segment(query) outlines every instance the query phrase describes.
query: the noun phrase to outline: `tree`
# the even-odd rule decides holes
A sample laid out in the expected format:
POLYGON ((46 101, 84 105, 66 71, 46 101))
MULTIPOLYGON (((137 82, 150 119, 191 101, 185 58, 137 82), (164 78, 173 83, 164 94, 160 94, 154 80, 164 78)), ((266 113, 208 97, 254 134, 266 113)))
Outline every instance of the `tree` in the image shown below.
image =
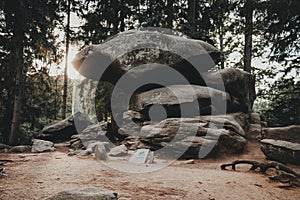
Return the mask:
POLYGON ((62 113, 62 117, 63 119, 66 118, 67 97, 68 91, 68 58, 69 54, 70 36, 70 23, 71 5, 71 0, 67 0, 67 16, 66 33, 65 31, 66 38, 66 42, 65 59, 64 77, 63 94, 63 98, 62 113))
POLYGON ((262 6, 264 10, 263 15, 263 22, 264 30, 262 34, 265 40, 266 45, 271 45, 271 53, 269 57, 272 61, 282 62, 286 66, 283 71, 286 75, 293 71, 299 75, 300 69, 300 15, 299 11, 300 9, 300 2, 297 0, 269 0, 264 2, 263 2, 262 6))
POLYGON ((15 88, 13 100, 13 109, 11 127, 9 141, 10 144, 15 144, 17 139, 17 135, 20 124, 21 116, 22 98, 23 72, 25 67, 24 64, 23 55, 25 32, 24 27, 26 22, 24 21, 27 17, 27 15, 24 3, 22 0, 18 0, 16 5, 13 4, 17 2, 8 1, 4 1, 4 10, 7 18, 13 21, 11 25, 12 33, 12 43, 10 51, 11 52, 10 57, 10 64, 16 67, 15 72, 16 72, 15 81, 15 88))
POLYGON ((285 126, 295 124, 300 125, 300 81, 296 82, 291 78, 281 78, 273 84, 271 89, 269 93, 262 93, 263 97, 268 100, 265 107, 261 108, 260 112, 264 115, 269 123, 269 126, 285 126))
POLYGON ((253 28, 253 17, 254 5, 254 1, 252 0, 246 0, 245 4, 244 5, 245 26, 245 35, 244 54, 244 71, 251 73, 251 68, 252 50, 252 46, 253 28))
POLYGON ((5 134, 4 138, 9 138, 9 144, 16 144, 20 130, 20 124, 22 120, 24 100, 23 98, 26 85, 26 77, 30 68, 32 68, 35 61, 37 60, 41 60, 46 63, 56 62, 57 58, 53 30, 58 19, 56 12, 57 5, 55 1, 47 2, 43 2, 36 0, 31 1, 27 0, 16 0, 12 1, 4 0, 1 3, 1 10, 4 16, 3 21, 5 22, 2 28, 2 34, 9 36, 5 40, 6 44, 2 46, 2 51, 5 55, 5 62, 1 63, 2 67, 12 75, 11 77, 7 77, 8 74, 4 75, 6 80, 11 83, 10 88, 3 88, 4 91, 8 91, 13 90, 7 94, 7 99, 12 100, 13 104, 8 103, 7 106, 8 117, 12 116, 7 121, 10 126, 9 135, 5 134))

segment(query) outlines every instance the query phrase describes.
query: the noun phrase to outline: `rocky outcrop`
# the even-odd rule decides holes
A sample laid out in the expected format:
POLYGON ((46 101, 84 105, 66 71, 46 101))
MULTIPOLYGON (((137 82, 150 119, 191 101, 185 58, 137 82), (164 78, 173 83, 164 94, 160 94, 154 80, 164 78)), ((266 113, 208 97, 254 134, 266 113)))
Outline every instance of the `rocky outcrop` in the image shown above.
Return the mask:
POLYGON ((271 160, 274 160, 285 163, 291 163, 295 164, 300 165, 300 144, 298 143, 294 143, 286 141, 280 140, 267 139, 263 139, 261 142, 261 148, 266 157, 271 160))
POLYGON ((220 61, 220 51, 205 42, 152 31, 143 31, 131 30, 117 35, 101 44, 89 46, 78 53, 73 61, 74 66, 82 75, 95 80, 107 81, 115 85, 116 98, 112 98, 112 108, 113 112, 112 127, 118 130, 118 143, 124 144, 129 149, 133 150, 144 148, 157 151, 166 148, 174 152, 181 152, 183 157, 194 158, 199 158, 199 151, 205 147, 212 147, 212 152, 207 152, 206 156, 236 153, 242 152, 246 143, 246 139, 253 138, 257 139, 261 137, 262 120, 259 115, 250 114, 255 98, 255 81, 253 75, 238 69, 226 69, 215 72, 207 72, 220 61))
POLYGON ((33 139, 33 142, 31 152, 35 153, 39 153, 44 152, 53 151, 55 150, 54 143, 50 141, 46 141, 37 139, 33 139))
POLYGON ((38 135, 37 139, 48 140, 54 142, 60 142, 70 140, 71 136, 77 134, 81 133, 81 131, 85 129, 87 126, 91 124, 89 117, 85 114, 78 112, 61 121, 55 122, 47 126, 42 129, 42 133, 38 135))
POLYGON ((93 187, 88 187, 90 188, 81 188, 63 191, 56 194, 46 199, 49 200, 67 200, 65 199, 72 200, 88 200, 86 199, 95 200, 117 200, 117 193, 110 191, 105 190, 93 187))
MULTIPOLYGON (((177 70, 189 80, 197 80, 193 76, 195 73, 195 68, 193 71, 193 65, 196 67, 198 72, 206 71, 215 66, 220 60, 220 51, 208 43, 198 40, 189 39, 172 35, 160 33, 156 31, 147 31, 131 30, 119 34, 99 45, 92 45, 87 47, 77 54, 73 62, 74 67, 84 76, 97 80, 102 76, 102 80, 115 84, 122 75, 134 68, 143 64, 156 63, 169 66, 177 70)), ((131 76, 132 78, 148 74, 160 67, 156 65, 150 65, 135 69, 131 76)))

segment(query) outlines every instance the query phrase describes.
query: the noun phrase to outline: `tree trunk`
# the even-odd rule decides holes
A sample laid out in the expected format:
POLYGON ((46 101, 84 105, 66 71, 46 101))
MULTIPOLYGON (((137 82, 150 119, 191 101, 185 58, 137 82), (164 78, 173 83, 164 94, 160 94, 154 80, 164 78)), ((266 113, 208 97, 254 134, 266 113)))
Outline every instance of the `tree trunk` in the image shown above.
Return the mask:
MULTIPOLYGON (((22 114, 22 108, 23 76, 23 72, 25 68, 23 56, 24 45, 23 40, 24 42, 24 29, 26 16, 25 11, 26 13, 26 8, 25 8, 22 0, 19 0, 16 4, 13 13, 13 32, 12 43, 11 56, 10 54, 12 67, 16 67, 16 72, 13 102, 12 122, 10 131, 9 144, 12 145, 16 145, 17 143, 18 136, 20 125, 22 114)), ((8 3, 10 2, 5 2, 8 3)))
POLYGON ((196 6, 196 0, 188 0, 188 21, 190 26, 191 32, 191 37, 193 37, 195 30, 195 18, 196 14, 195 12, 196 8, 195 10, 196 6))
POLYGON ((251 68, 252 50, 252 43, 253 25, 253 11, 252 0, 247 0, 245 4, 245 36, 244 55, 244 71, 251 73, 251 68))
POLYGON ((66 118, 67 102, 68 84, 68 63, 69 49, 70 31, 70 18, 71 6, 71 2, 72 1, 68 0, 67 17, 66 37, 66 50, 65 61, 64 78, 63 93, 63 97, 62 114, 62 119, 66 118))
POLYGON ((219 41, 220 45, 221 57, 221 63, 220 65, 221 69, 224 69, 225 67, 224 50, 224 40, 223 36, 224 38, 223 33, 224 35, 223 30, 223 25, 221 22, 219 29, 219 41))
POLYGON ((174 0, 168 0, 167 3, 167 14, 166 23, 166 27, 172 29, 173 27, 174 11, 173 13, 174 0))
POLYGON ((125 20, 126 16, 124 12, 125 3, 124 0, 121 0, 120 3, 121 7, 120 16, 120 30, 122 33, 125 29, 126 24, 125 26, 125 20))

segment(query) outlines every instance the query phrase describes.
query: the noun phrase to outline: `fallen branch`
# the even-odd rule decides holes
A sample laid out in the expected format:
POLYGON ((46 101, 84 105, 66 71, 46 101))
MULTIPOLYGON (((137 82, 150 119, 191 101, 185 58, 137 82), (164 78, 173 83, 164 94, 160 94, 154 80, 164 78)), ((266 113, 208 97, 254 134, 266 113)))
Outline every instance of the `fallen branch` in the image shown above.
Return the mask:
POLYGON ((288 185, 281 187, 290 187, 294 186, 296 187, 300 187, 300 174, 291 169, 285 165, 278 162, 271 161, 269 162, 261 162, 250 160, 237 160, 233 162, 228 164, 222 164, 221 167, 222 170, 227 170, 230 166, 232 170, 236 171, 236 165, 243 164, 247 164, 252 165, 249 171, 257 171, 258 168, 260 172, 265 174, 268 169, 273 168, 276 170, 277 175, 269 177, 272 180, 277 180, 283 183, 288 183, 288 185))

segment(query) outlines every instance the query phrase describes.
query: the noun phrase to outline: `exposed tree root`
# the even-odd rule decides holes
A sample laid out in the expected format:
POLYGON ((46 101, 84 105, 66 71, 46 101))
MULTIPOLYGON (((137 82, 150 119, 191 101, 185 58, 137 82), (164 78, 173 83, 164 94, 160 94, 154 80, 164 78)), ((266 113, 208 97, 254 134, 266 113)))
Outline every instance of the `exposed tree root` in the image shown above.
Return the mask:
POLYGON ((0 168, 0 178, 5 177, 6 176, 5 172, 5 168, 0 168))
POLYGON ((257 171, 258 168, 260 172, 265 174, 268 169, 273 168, 275 169, 277 174, 273 176, 268 177, 272 180, 277 180, 283 183, 287 183, 288 185, 279 186, 282 188, 295 187, 300 187, 300 174, 291 169, 285 165, 278 162, 271 161, 269 162, 259 162, 251 160, 237 160, 233 162, 228 164, 222 164, 221 167, 222 170, 227 170, 228 167, 231 167, 232 170, 236 171, 236 165, 241 164, 247 164, 251 165, 250 171, 257 171))
POLYGON ((4 165, 8 162, 15 162, 12 160, 4 159, 0 159, 0 166, 3 165, 4 165))

